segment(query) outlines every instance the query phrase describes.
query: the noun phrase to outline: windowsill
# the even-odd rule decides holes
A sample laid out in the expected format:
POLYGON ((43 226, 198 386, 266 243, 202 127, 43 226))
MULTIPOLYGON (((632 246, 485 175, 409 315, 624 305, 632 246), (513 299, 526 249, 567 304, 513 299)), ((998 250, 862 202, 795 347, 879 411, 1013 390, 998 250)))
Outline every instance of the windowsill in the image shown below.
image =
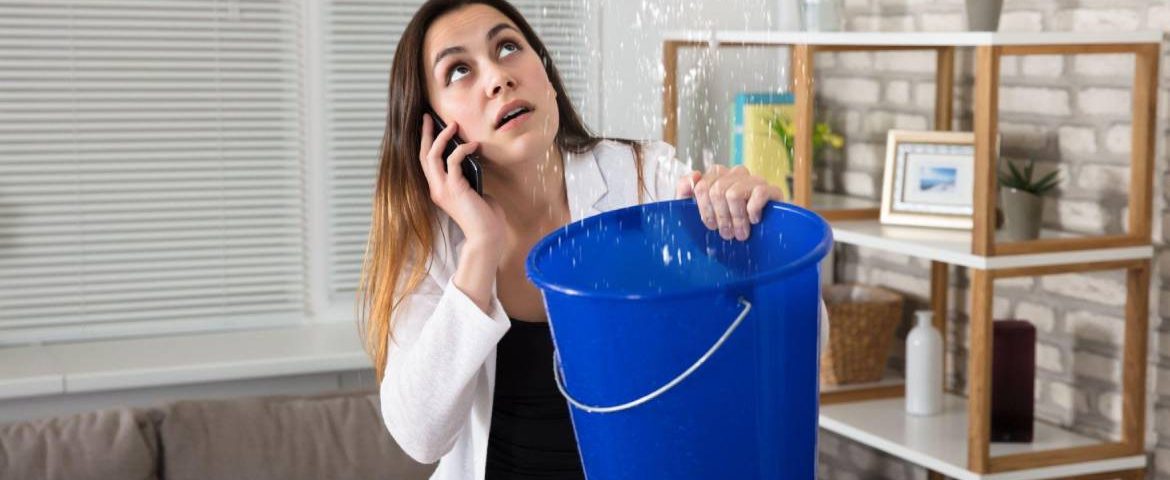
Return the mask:
POLYGON ((292 375, 349 371, 371 368, 369 359, 362 349, 356 325, 350 321, 231 332, 97 341, 21 347, 0 348, 0 399, 105 391, 292 375))

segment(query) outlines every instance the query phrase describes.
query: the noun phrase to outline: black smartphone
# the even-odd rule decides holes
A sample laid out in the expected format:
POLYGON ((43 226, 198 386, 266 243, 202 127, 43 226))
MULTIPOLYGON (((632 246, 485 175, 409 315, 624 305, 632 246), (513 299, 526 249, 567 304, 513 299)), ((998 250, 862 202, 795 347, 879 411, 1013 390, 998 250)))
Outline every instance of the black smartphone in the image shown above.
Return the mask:
MULTIPOLYGON (((462 173, 472 187, 479 195, 483 195, 482 163, 478 155, 473 152, 464 157, 461 163, 462 173)), ((452 136, 445 146, 443 153, 444 164, 444 171, 448 170, 446 161, 458 146, 465 143, 457 134, 452 136)), ((427 112, 432 117, 435 127, 433 130, 436 137, 447 126, 438 115, 431 110, 427 112)))

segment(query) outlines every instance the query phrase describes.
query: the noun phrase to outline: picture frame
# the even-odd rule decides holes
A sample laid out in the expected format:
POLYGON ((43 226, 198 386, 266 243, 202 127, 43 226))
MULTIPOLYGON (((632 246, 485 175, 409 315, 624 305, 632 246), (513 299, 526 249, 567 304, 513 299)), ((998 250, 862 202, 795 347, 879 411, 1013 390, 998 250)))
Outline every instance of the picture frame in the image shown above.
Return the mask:
POLYGON ((889 130, 888 134, 880 216, 881 224, 931 227, 970 230, 973 224, 974 162, 974 132, 889 130))

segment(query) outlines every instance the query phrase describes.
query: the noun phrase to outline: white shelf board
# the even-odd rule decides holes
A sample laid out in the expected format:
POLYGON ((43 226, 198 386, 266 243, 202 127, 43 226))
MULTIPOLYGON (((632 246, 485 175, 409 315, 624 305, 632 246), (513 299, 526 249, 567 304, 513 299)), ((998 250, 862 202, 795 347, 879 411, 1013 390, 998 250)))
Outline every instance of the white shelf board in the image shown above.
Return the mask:
POLYGON ((354 322, 338 322, 216 333, 55 344, 39 346, 0 348, 0 399, 149 387, 358 370, 370 368, 370 362, 363 349, 354 322))
MULTIPOLYGON (((972 268, 987 270, 997 269, 1135 259, 1148 259, 1153 257, 1153 246, 1122 247, 1015 255, 983 256, 972 254, 971 232, 966 230, 883 225, 877 220, 831 221, 834 241, 972 268)), ((1041 237, 1056 237, 1064 235, 1046 231, 1041 237)))
POLYGON ((968 31, 946 32, 792 32, 764 31, 694 30, 690 31, 673 31, 665 33, 664 40, 677 41, 726 42, 735 43, 739 42, 784 45, 802 44, 817 45, 898 46, 922 46, 926 47, 945 46, 969 47, 994 45, 998 46, 1049 45, 1088 45, 1134 43, 1161 43, 1164 37, 1163 31, 1111 32, 972 32, 968 31))
MULTIPOLYGON (((944 397, 944 409, 940 414, 928 417, 917 417, 904 414, 904 398, 893 398, 821 406, 819 421, 820 427, 942 474, 947 477, 962 480, 1019 480, 1057 478, 1145 467, 1146 459, 1143 455, 991 474, 978 474, 967 470, 967 405, 965 399, 949 394, 944 397)), ((991 443, 990 453, 992 457, 1021 453, 1098 444, 1103 442, 1037 421, 1034 425, 1034 441, 1030 443, 991 443)))

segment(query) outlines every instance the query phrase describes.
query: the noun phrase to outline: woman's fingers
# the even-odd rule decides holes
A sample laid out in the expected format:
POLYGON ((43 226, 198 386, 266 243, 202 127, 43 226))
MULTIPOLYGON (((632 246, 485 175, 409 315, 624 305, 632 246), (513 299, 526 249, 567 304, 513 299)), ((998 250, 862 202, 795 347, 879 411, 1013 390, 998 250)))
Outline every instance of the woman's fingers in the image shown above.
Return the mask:
POLYGON ((433 123, 429 115, 423 115, 422 130, 420 137, 420 141, 419 160, 426 178, 429 183, 434 176, 433 171, 434 163, 430 156, 431 147, 433 143, 433 123))
POLYGON ((443 170, 446 159, 442 158, 443 147, 454 134, 456 128, 454 123, 432 137, 434 124, 429 115, 424 114, 420 147, 420 161, 426 178, 431 189, 432 198, 437 194, 441 194, 441 191, 435 190, 446 183, 446 176, 443 170))
POLYGON ((712 184, 708 195, 711 206, 714 212, 716 224, 721 237, 727 241, 734 237, 734 232, 731 212, 728 203, 726 195, 730 184, 735 180, 730 176, 724 176, 715 180, 712 184))
MULTIPOLYGON (((763 178, 752 175, 746 168, 739 166, 729 170, 725 167, 717 165, 708 171, 694 187, 692 191, 704 223, 710 229, 714 230, 718 229, 721 237, 727 241, 733 238, 743 241, 750 237, 751 225, 761 222, 762 212, 769 200, 782 196, 778 188, 768 184, 763 178)), ((685 188, 680 179, 679 192, 685 188)))
POLYGON ((764 182, 756 185, 752 188, 751 193, 746 206, 749 219, 752 224, 758 224, 761 219, 762 210, 766 205, 770 198, 770 186, 764 182))
POLYGON ((693 186, 687 185, 688 176, 680 179, 676 191, 681 195, 688 192, 692 194, 699 209, 703 223, 711 230, 719 230, 720 236, 727 241, 733 238, 743 241, 750 237, 751 226, 762 221, 762 212, 770 200, 778 200, 782 198, 782 193, 779 188, 769 184, 763 178, 753 175, 745 168, 740 166, 730 169, 720 165, 716 165, 700 176, 693 176, 698 180, 693 186))
POLYGON ((456 189, 460 189, 463 184, 470 187, 470 183, 466 180, 462 174, 462 170, 461 163, 467 155, 474 152, 478 147, 478 142, 471 142, 463 144, 456 148, 446 160, 447 164, 447 172, 446 176, 448 187, 456 189))
POLYGON ((730 214, 733 232, 736 239, 742 241, 747 240, 750 234, 751 223, 748 218, 747 203, 750 197, 752 186, 751 177, 746 177, 746 181, 738 181, 729 186, 725 195, 726 201, 730 214))
POLYGON ((442 155, 444 148, 455 134, 459 126, 454 122, 453 122, 442 130, 435 136, 434 140, 429 149, 428 155, 440 160, 440 166, 442 163, 442 155))
POLYGON ((702 174, 697 171, 693 171, 688 174, 681 177, 676 184, 676 199, 681 199, 694 197, 694 191, 696 184, 702 179, 702 174))
POLYGON ((721 173, 718 165, 715 168, 709 169, 695 185, 693 189, 694 196, 700 215, 702 221, 708 229, 713 230, 718 228, 717 218, 710 199, 710 189, 714 181, 716 181, 721 173))

